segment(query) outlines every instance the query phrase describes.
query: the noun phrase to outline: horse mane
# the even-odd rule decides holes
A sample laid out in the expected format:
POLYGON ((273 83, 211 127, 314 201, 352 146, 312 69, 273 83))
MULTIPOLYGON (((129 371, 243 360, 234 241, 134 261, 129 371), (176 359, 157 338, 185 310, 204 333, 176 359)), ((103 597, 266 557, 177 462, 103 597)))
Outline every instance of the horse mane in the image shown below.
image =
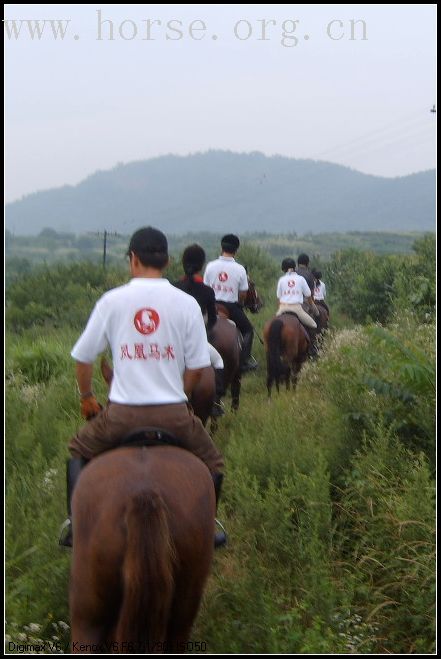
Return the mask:
POLYGON ((248 276, 248 289, 244 305, 250 312, 254 314, 258 313, 263 306, 263 303, 258 293, 254 282, 248 276))

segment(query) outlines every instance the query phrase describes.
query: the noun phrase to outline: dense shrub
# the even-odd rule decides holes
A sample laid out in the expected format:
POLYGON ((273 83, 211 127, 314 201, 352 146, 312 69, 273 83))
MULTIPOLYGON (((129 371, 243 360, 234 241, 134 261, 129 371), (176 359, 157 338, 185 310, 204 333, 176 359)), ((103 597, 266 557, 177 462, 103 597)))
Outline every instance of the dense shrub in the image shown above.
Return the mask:
POLYGON ((81 327, 86 321, 97 299, 108 289, 125 282, 128 278, 128 272, 122 269, 104 270, 101 266, 88 263, 81 263, 71 265, 41 266, 13 282, 7 291, 6 304, 6 323, 8 328, 16 332, 37 325, 47 325, 56 327, 67 326, 81 327))
POLYGON ((417 240, 414 245, 415 255, 404 260, 403 268, 397 273, 394 290, 394 307, 398 310, 408 309, 412 314, 416 315, 421 322, 429 322, 435 318, 436 292, 436 250, 435 237, 430 234, 417 240))
POLYGON ((372 321, 384 323, 390 321, 394 312, 407 310, 417 316, 421 322, 427 322, 434 318, 436 293, 435 274, 435 237, 431 233, 415 242, 413 255, 403 256, 380 255, 353 249, 337 252, 324 267, 326 282, 333 301, 355 321, 363 323, 372 321))
POLYGON ((377 432, 355 456, 338 509, 338 531, 335 537, 337 553, 345 558, 345 570, 353 584, 354 594, 353 605, 374 625, 377 651, 389 653, 430 653, 434 652, 435 624, 435 500, 433 483, 424 454, 416 455, 406 450, 385 428, 378 427, 377 432))

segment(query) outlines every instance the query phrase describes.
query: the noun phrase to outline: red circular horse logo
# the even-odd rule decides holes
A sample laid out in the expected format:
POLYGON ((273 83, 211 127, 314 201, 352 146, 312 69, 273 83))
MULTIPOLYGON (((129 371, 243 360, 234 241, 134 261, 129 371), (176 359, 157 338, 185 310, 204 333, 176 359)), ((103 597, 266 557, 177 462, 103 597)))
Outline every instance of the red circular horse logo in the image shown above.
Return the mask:
POLYGON ((291 287, 295 287, 295 281, 293 280, 288 280, 288 287, 293 288, 291 287))
POLYGON ((224 282, 228 280, 228 274, 225 272, 221 272, 218 277, 219 281, 224 282))
POLYGON ((158 328, 160 321, 159 315, 154 309, 148 308, 143 308, 138 311, 135 315, 134 320, 134 324, 137 331, 144 335, 148 335, 154 333, 158 328))

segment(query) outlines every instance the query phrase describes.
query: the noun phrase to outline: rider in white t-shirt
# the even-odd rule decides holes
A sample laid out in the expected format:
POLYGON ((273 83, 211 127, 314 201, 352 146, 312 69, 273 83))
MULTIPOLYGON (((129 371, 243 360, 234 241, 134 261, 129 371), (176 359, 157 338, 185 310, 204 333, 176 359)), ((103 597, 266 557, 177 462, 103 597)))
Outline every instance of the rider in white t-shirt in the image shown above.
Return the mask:
MULTIPOLYGON (((217 498, 219 494, 222 480, 223 459, 199 419, 193 415, 186 404, 204 369, 210 366, 210 361, 204 320, 199 306, 195 299, 171 285, 161 274, 168 263, 168 246, 165 234, 151 227, 138 230, 132 237, 129 247, 131 282, 107 292, 96 304, 85 329, 71 353, 76 362, 76 372, 81 401, 81 413, 89 421, 70 442, 69 448, 73 457, 68 464, 68 491, 70 496, 83 463, 100 453, 117 446, 128 433, 143 427, 159 427, 180 439, 183 446, 203 460, 212 474, 217 498), (108 404, 104 409, 99 405, 92 391, 93 362, 108 346, 111 350, 113 361, 113 375, 108 404)), ((61 545, 71 546, 71 529, 66 521, 67 535, 60 540, 61 545)), ((226 538, 217 533, 216 544, 224 544, 226 538)), ((70 500, 68 510, 70 516, 70 500)))
POLYGON ((222 254, 215 260, 208 263, 204 275, 204 283, 213 288, 217 301, 227 308, 230 318, 237 326, 243 337, 243 342, 241 358, 241 368, 242 372, 253 370, 258 366, 251 354, 254 333, 253 328, 244 311, 243 306, 248 288, 248 278, 244 267, 235 261, 235 257, 240 245, 239 238, 233 234, 226 234, 221 241, 222 254))
POLYGON ((303 309, 303 303, 307 302, 314 307, 315 306, 311 296, 311 290, 304 277, 300 275, 295 271, 296 266, 295 259, 287 258, 282 261, 281 269, 285 274, 279 279, 277 287, 277 296, 279 303, 279 308, 276 315, 280 315, 287 312, 295 313, 308 332, 310 339, 310 355, 315 357, 316 349, 314 344, 316 336, 315 332, 317 325, 313 318, 303 309))
POLYGON ((326 288, 325 283, 321 280, 322 276, 322 272, 313 270, 315 271, 312 271, 315 278, 315 284, 313 296, 316 303, 321 305, 325 308, 329 316, 329 308, 325 301, 326 295, 326 288))
POLYGON ((183 377, 186 370, 197 370, 211 365, 203 319, 196 301, 172 286, 167 279, 135 277, 128 284, 109 291, 97 302, 84 331, 70 354, 77 362, 92 363, 109 345, 114 359, 114 373, 109 394, 109 402, 127 405, 162 405, 187 402, 187 396, 184 390, 183 377), (155 386, 145 387, 146 379, 153 381, 155 386))

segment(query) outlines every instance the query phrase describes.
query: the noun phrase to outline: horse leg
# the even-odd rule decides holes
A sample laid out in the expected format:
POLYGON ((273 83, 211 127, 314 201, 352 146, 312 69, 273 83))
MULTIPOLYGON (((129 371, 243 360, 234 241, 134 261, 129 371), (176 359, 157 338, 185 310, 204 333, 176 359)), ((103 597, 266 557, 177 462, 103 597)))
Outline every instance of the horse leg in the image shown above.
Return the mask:
POLYGON ((109 611, 102 611, 102 602, 96 595, 93 588, 84 576, 84 571, 80 575, 80 582, 72 572, 70 594, 71 628, 71 653, 101 653, 110 652, 109 646, 109 632, 112 625, 109 619, 109 611), (73 587, 73 582, 80 583, 82 587, 73 587))
POLYGON ((301 366, 301 362, 295 362, 293 365, 292 373, 292 377, 293 389, 295 390, 297 386, 298 382, 298 378, 301 366))
POLYGON ((287 392, 288 391, 290 390, 291 372, 291 367, 289 366, 287 366, 287 370, 285 378, 286 388, 287 392))
POLYGON ((204 574, 195 577, 191 573, 175 584, 175 594, 171 608, 166 640, 166 651, 171 653, 176 652, 184 652, 194 650, 190 645, 189 640, 194 621, 196 617, 200 604, 202 598, 206 575, 204 569, 204 574))
POLYGON ((69 603, 71 622, 71 648, 73 653, 85 652, 90 653, 110 653, 111 649, 110 645, 114 639, 112 633, 117 619, 121 597, 119 577, 119 573, 116 567, 118 561, 104 561, 91 554, 87 540, 79 528, 76 540, 77 546, 73 551, 69 595, 69 603), (105 583, 106 599, 102 598, 102 591, 105 583))
POLYGON ((93 625, 82 617, 77 616, 73 616, 71 623, 71 653, 106 653, 111 651, 113 642, 108 640, 108 631, 107 626, 93 625))
POLYGON ((231 408, 233 411, 237 411, 239 407, 240 400, 241 382, 241 375, 239 371, 233 378, 231 385, 231 389, 232 403, 231 408))

